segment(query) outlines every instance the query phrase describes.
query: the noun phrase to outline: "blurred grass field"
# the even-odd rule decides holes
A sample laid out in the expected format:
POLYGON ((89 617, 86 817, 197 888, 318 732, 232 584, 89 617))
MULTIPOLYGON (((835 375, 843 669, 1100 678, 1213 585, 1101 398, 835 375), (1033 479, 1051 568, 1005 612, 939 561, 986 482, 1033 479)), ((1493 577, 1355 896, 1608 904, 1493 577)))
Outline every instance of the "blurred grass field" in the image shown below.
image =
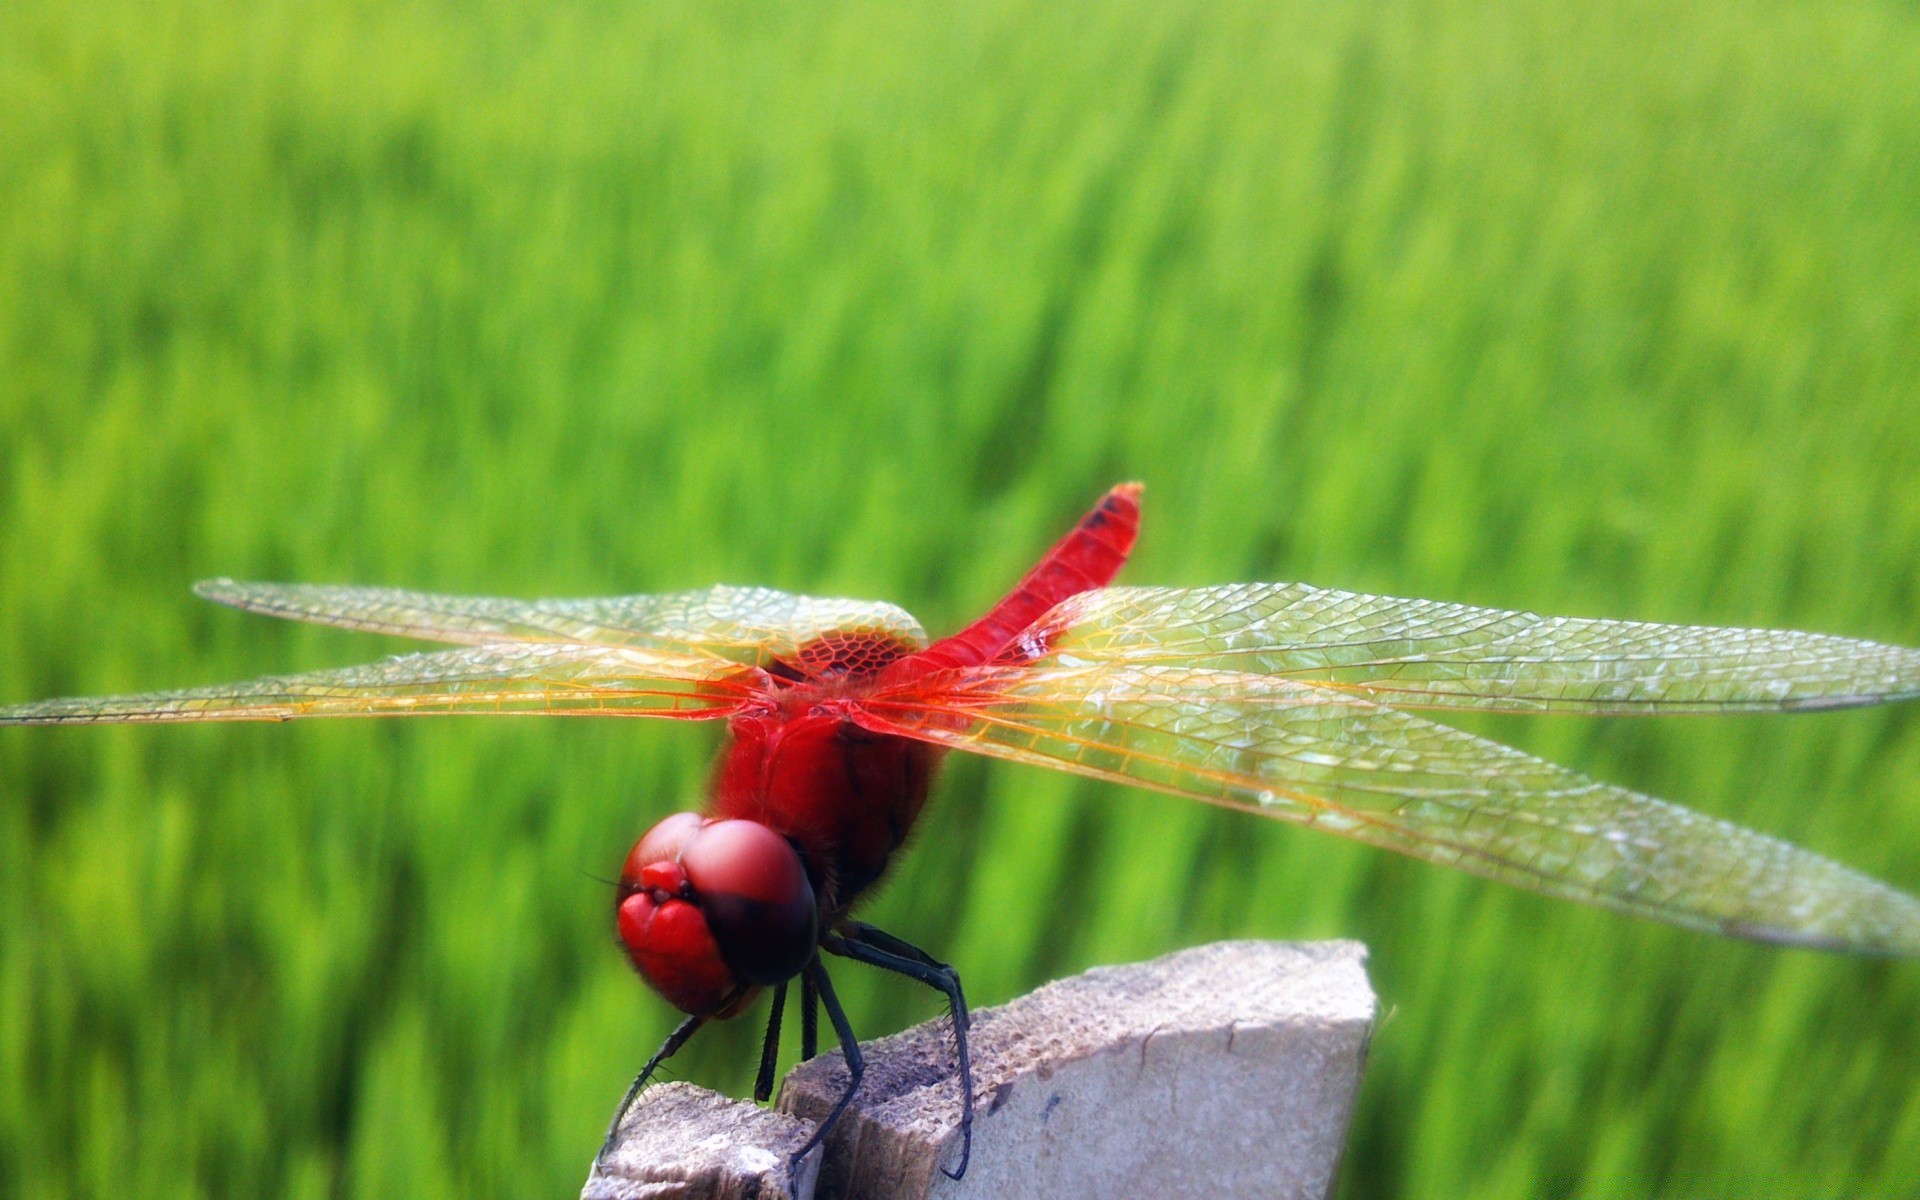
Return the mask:
MULTIPOLYGON (((376 658, 398 644, 244 617, 195 602, 188 582, 215 574, 526 595, 607 594, 737 582, 899 601, 938 633, 976 614, 1109 482, 1145 479, 1149 511, 1129 581, 1185 585, 1264 577, 1586 615, 1792 626, 1920 644, 1920 15, 1911 4, 1641 0, 893 5, 60 2, 0 6, 0 701, 199 683, 376 658)), ((574 1193, 622 1087, 674 1018, 630 976, 611 942, 604 884, 639 829, 698 798, 714 732, 670 723, 448 721, 0 732, 0 1195, 57 1196, 523 1197, 574 1193)), ((982 1005, 1068 972, 1224 937, 1362 937, 1385 1008, 1344 1173, 1344 1197, 1920 1195, 1920 968, 1726 942, 1544 900, 1259 819, 1003 765, 954 760, 921 834, 870 917, 956 963, 982 1005)), ((1791 718, 1504 722, 1484 728, 1554 758, 1801 842, 1910 889, 1920 888, 1920 707, 1791 718)), ((925 989, 847 968, 836 975, 860 1031, 879 1035, 939 1011, 925 989)), ((744 1094, 758 1030, 750 1019, 694 1042, 678 1074, 744 1094)))

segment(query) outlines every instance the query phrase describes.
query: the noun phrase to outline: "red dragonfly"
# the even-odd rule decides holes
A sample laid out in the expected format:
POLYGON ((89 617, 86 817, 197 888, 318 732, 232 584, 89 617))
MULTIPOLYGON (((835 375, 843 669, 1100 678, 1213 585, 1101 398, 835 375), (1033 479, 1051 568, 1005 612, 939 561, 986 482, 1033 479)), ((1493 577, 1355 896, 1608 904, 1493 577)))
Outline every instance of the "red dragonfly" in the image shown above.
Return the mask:
POLYGON ((1818 710, 1920 697, 1920 651, 1816 634, 1569 619, 1274 583, 1175 588, 1108 587, 1136 540, 1141 488, 1116 486, 984 618, 931 645, 912 616, 892 605, 732 587, 607 599, 512 601, 370 588, 209 582, 196 589, 208 599, 270 615, 463 645, 367 665, 182 691, 0 708, 1 724, 277 720, 311 716, 521 713, 725 720, 728 729, 704 812, 668 816, 637 842, 623 865, 615 905, 616 932, 641 976, 687 1016, 627 1090, 607 1142, 651 1073, 707 1020, 735 1016, 761 988, 773 997, 755 1097, 768 1098, 789 983, 800 983, 803 1057, 813 1056, 822 1006, 846 1055, 850 1084, 793 1165, 825 1137, 861 1083, 861 1053, 822 962, 822 951, 901 973, 941 990, 950 1004, 963 1109, 958 1178, 969 1152, 972 1099, 965 1002, 956 971, 906 942, 850 918, 917 820, 941 753, 958 749, 1134 784, 1310 825, 1553 895, 1742 938, 1857 952, 1920 956, 1920 900, 1764 834, 1585 776, 1407 710, 1633 714, 1818 710))

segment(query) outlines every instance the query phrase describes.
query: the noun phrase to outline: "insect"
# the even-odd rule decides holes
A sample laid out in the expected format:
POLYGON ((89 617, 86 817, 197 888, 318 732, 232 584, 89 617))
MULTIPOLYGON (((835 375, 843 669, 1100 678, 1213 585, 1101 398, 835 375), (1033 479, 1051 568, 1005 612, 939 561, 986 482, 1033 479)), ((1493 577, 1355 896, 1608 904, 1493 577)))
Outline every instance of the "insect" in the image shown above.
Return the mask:
POLYGON ((1138 533, 1140 486, 1116 486, 994 608, 959 633, 930 644, 916 621, 896 606, 733 587, 604 599, 512 601, 370 588, 206 582, 201 596, 257 613, 464 645, 360 666, 181 691, 0 708, 0 724, 155 722, 460 713, 649 716, 727 723, 706 809, 666 817, 636 842, 619 876, 615 930, 638 974, 687 1015, 627 1090, 602 1153, 650 1075, 707 1021, 735 1016, 764 988, 773 998, 754 1095, 768 1098, 789 986, 798 980, 804 1057, 815 1054, 822 1007, 845 1054, 850 1083, 793 1164, 825 1138, 861 1083, 861 1053, 823 965, 822 952, 898 972, 938 989, 950 1004, 962 1107, 957 1179, 970 1153, 972 1098, 964 991, 953 967, 850 916, 915 825, 942 752, 953 748, 1137 785, 1290 820, 1545 893, 1733 936, 1844 951, 1920 956, 1920 900, 1788 843, 1578 773, 1409 711, 1567 712, 1610 715, 1817 710, 1920 697, 1920 651, 1818 634, 1571 619, 1279 584, 1110 588, 1138 533))

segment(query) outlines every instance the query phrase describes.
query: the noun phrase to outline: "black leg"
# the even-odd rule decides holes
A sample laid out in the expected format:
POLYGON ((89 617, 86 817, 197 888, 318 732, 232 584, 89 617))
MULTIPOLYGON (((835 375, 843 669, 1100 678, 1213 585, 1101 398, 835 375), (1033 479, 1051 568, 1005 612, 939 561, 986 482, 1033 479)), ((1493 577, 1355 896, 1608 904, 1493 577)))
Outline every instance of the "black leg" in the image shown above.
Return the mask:
POLYGON ((951 966, 941 963, 912 945, 864 923, 847 922, 845 936, 822 938, 822 947, 828 951, 913 978, 943 993, 948 999, 955 1035, 958 1072, 962 1095, 961 1125, 962 1149, 958 1165, 952 1170, 942 1167, 943 1172, 956 1181, 964 1174, 970 1157, 973 1096, 968 1039, 969 1017, 959 976, 951 966))
POLYGON ((801 1061, 809 1061, 818 1054, 818 990, 811 976, 803 972, 801 993, 802 1013, 802 1034, 801 1061))
POLYGON ((906 959, 943 971, 952 971, 950 966, 934 958, 919 948, 897 937, 864 922, 851 921, 843 923, 842 928, 848 931, 848 937, 906 959))
POLYGON ((864 1072, 864 1063, 857 1041, 843 1008, 838 1001, 824 967, 817 954, 805 969, 805 975, 817 986, 820 1001, 825 1009, 839 1039, 850 1076, 848 1086, 810 1138, 791 1158, 790 1167, 793 1189, 797 1194, 800 1164, 813 1149, 822 1143, 852 1100, 860 1085, 864 1072))
POLYGON ((705 1017, 689 1016, 671 1034, 645 1065, 628 1090, 619 1105, 602 1146, 596 1157, 596 1164, 612 1149, 620 1126, 636 1097, 650 1077, 662 1062, 680 1049, 705 1022, 705 1017))
POLYGON ((787 993, 787 983, 783 981, 776 986, 773 993, 770 1016, 763 1044, 762 1055, 754 1092, 755 1101, 765 1103, 771 1096, 776 1066, 783 1011, 787 993))

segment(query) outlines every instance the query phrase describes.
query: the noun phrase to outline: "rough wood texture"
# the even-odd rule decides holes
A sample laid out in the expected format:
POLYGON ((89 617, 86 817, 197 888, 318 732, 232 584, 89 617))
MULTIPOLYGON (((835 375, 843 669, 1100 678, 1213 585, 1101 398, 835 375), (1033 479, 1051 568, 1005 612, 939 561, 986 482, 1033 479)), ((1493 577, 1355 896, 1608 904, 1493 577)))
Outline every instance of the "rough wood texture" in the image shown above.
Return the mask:
MULTIPOLYGON (((858 1101, 834 1132, 822 1170, 820 1195, 851 1200, 988 1197, 998 1200, 1065 1196, 1324 1197, 1331 1192, 1375 1013, 1362 945, 1350 941, 1305 944, 1230 942, 1185 951, 1143 964, 1096 969, 975 1015, 972 1042, 977 1100, 972 1161, 962 1182, 949 1181, 937 1168, 957 1155, 959 1106, 947 1023, 933 1022, 865 1046, 869 1068, 858 1101)), ((784 1083, 778 1107, 811 1120, 825 1113, 847 1078, 838 1053, 798 1067, 784 1083)))
MULTIPOLYGON (((957 1155, 960 1104, 948 1024, 939 1020, 863 1046, 869 1068, 859 1096, 801 1182, 799 1200, 900 1200, 1084 1196, 1221 1197, 1325 1197, 1332 1189, 1375 1012, 1361 944, 1228 942, 1192 949, 1139 965, 1095 969, 974 1015, 972 1034, 977 1102, 972 1162, 962 1182, 949 1181, 937 1168, 957 1155)), ((796 1068, 785 1080, 776 1113, 678 1082, 652 1087, 636 1103, 608 1160, 588 1181, 582 1200, 773 1200, 787 1197, 786 1161, 845 1086, 844 1064, 837 1052, 796 1068)))
MULTIPOLYGON (((788 1157, 806 1141, 813 1126, 786 1115, 763 1109, 750 1102, 731 1100, 688 1083, 668 1082, 647 1088, 631 1107, 612 1152, 594 1168, 582 1192, 582 1200, 788 1200, 788 1157)), ((801 1181, 801 1195, 810 1195, 819 1157, 812 1155, 801 1181)))

